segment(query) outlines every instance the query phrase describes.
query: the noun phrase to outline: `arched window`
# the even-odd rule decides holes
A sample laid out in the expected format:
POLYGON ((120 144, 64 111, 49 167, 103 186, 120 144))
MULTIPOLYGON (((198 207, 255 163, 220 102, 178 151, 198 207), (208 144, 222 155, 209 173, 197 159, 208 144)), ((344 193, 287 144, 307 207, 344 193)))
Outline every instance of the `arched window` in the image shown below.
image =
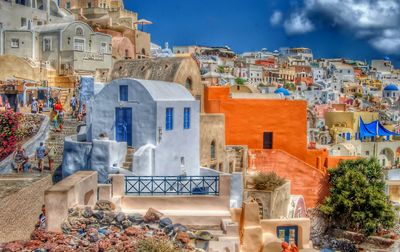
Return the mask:
POLYGON ((84 36, 84 32, 82 27, 77 27, 76 30, 76 35, 82 36, 83 34, 84 36))
POLYGON ((210 150, 211 159, 213 160, 216 159, 216 144, 214 139, 211 143, 210 150))
POLYGON ((141 51, 142 55, 146 55, 146 51, 143 47, 141 51))
POLYGON ((189 76, 186 80, 185 87, 190 91, 192 91, 192 87, 193 89, 192 84, 192 80, 189 76))

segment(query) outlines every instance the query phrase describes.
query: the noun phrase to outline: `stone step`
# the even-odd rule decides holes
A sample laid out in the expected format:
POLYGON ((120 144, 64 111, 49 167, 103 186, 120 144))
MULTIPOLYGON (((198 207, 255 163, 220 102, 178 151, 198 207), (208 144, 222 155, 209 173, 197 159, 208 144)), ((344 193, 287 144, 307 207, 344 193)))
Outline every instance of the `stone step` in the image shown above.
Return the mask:
POLYGON ((134 162, 133 161, 133 156, 131 155, 128 156, 128 154, 125 159, 125 162, 130 163, 134 162))
POLYGON ((130 148, 128 148, 127 151, 127 155, 130 154, 134 154, 135 150, 136 149, 130 148))

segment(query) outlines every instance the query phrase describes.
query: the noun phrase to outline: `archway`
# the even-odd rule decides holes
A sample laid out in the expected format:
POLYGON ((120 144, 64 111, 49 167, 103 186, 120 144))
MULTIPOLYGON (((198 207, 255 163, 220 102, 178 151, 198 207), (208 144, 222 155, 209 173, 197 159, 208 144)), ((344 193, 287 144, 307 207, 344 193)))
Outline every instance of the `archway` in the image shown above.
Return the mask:
POLYGON ((215 160, 216 158, 216 144, 214 139, 211 143, 210 150, 210 154, 211 160, 215 160))
POLYGON ((385 148, 380 151, 378 158, 382 166, 383 167, 388 169, 392 168, 395 163, 395 155, 392 149, 388 148, 385 148))
POLYGON ((192 91, 193 87, 192 79, 189 77, 186 79, 185 86, 189 91, 192 91))

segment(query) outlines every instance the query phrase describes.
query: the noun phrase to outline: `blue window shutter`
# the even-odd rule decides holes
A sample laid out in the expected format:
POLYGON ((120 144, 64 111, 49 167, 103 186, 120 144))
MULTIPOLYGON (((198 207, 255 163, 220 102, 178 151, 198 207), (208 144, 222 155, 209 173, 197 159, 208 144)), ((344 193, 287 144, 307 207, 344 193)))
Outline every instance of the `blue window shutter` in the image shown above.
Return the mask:
POLYGON ((167 131, 172 130, 173 130, 173 108, 167 108, 166 111, 166 129, 167 131))
POLYGON ((126 85, 121 85, 119 90, 120 100, 121 101, 128 101, 128 86, 126 85))
POLYGON ((191 116, 191 112, 190 108, 184 108, 184 129, 190 129, 191 116))

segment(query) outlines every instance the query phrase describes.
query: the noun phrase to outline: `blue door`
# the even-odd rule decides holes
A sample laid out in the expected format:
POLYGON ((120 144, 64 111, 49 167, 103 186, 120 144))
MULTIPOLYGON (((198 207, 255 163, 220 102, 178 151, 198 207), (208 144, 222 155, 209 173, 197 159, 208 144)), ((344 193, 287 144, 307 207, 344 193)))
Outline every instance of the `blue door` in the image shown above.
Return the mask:
POLYGON ((128 146, 132 147, 132 108, 116 108, 116 126, 115 124, 116 132, 116 141, 119 142, 127 142, 128 146))
POLYGON ((277 237, 281 240, 286 242, 289 244, 296 243, 294 244, 298 245, 298 227, 296 226, 279 226, 281 227, 277 227, 277 237))

